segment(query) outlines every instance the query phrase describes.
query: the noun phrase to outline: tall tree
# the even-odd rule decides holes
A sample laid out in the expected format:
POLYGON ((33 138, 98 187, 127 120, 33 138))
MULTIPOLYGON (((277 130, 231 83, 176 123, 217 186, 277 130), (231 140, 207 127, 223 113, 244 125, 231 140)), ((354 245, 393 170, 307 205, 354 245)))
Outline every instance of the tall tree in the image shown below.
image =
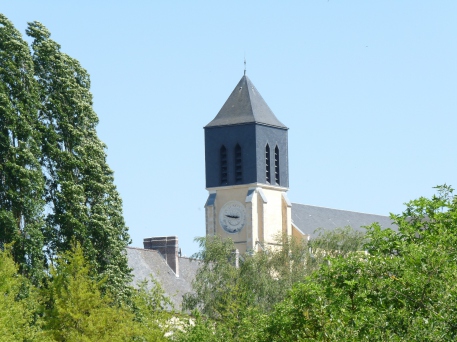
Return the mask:
POLYGON ((33 278, 38 277, 43 268, 43 220, 42 215, 44 204, 42 197, 44 193, 44 184, 39 159, 40 151, 36 141, 39 141, 37 126, 38 95, 36 82, 34 78, 33 63, 29 48, 27 44, 13 25, 4 15, 0 14, 0 245, 7 243, 12 243, 12 253, 15 260, 20 264, 21 272, 33 278))
POLYGON ((46 197, 48 206, 47 225, 48 253, 51 258, 56 254, 70 249, 73 238, 81 244, 86 258, 95 268, 100 276, 108 278, 107 285, 114 292, 118 294, 126 290, 130 277, 125 249, 130 240, 122 212, 122 202, 113 182, 113 173, 106 161, 105 145, 99 139, 96 132, 98 118, 92 107, 92 95, 90 91, 90 78, 87 72, 78 61, 60 51, 60 45, 50 38, 50 32, 39 22, 29 23, 27 34, 34 39, 32 44, 35 75, 39 84, 41 108, 39 114, 42 125, 42 157, 41 161, 46 177, 46 197))

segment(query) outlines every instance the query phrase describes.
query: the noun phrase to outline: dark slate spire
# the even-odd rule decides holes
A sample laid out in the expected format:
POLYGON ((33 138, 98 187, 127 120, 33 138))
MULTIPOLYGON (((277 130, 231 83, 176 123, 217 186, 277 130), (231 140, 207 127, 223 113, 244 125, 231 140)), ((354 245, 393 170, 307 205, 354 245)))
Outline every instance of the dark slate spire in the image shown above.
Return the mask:
POLYGON ((207 188, 257 183, 266 184, 288 188, 288 128, 277 119, 249 79, 244 75, 217 115, 205 128, 205 148, 206 184, 207 188), (267 154, 272 157, 267 159, 267 154))
POLYGON ((265 102, 260 94, 247 76, 245 74, 239 82, 217 115, 205 128, 220 126, 236 125, 243 124, 254 123, 286 129, 288 128, 279 121, 265 102))

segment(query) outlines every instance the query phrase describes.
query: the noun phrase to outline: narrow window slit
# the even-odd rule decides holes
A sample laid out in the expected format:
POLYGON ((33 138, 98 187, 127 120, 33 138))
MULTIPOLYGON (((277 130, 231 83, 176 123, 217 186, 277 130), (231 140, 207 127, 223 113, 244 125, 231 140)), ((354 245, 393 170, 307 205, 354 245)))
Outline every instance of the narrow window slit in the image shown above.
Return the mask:
POLYGON ((225 146, 223 145, 220 150, 220 156, 221 176, 221 185, 227 185, 228 181, 227 164, 227 152, 225 146))
POLYGON ((280 184, 280 180, 279 165, 279 149, 277 145, 275 148, 275 182, 278 186, 280 184))
POLYGON ((270 148, 268 144, 267 143, 265 150, 265 157, 266 175, 266 181, 267 183, 271 183, 270 166, 270 148))

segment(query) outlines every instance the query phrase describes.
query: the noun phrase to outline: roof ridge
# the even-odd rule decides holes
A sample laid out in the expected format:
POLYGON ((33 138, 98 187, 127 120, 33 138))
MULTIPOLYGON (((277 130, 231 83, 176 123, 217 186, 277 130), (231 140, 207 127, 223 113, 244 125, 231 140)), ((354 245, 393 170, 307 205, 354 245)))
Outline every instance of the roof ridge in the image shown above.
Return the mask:
MULTIPOLYGON (((248 80, 250 81, 248 77, 244 73, 243 78, 247 88, 249 98, 251 99, 251 96, 249 87, 248 80)), ((249 105, 251 110, 252 116, 253 116, 255 121, 257 121, 256 118, 252 104, 252 101, 249 101, 249 105)))
POLYGON ((389 215, 376 214, 363 212, 359 211, 350 210, 344 209, 340 209, 328 207, 314 205, 299 203, 292 202, 292 206, 295 204, 300 205, 312 207, 327 209, 343 211, 356 213, 361 214, 377 216, 380 216, 389 217, 390 213, 389 214, 389 215))
POLYGON ((162 257, 164 257, 158 250, 152 249, 143 248, 139 247, 128 246, 125 248, 129 249, 143 251, 156 253, 160 255, 162 257))
POLYGON ((178 256, 179 259, 187 259, 191 261, 201 261, 201 259, 189 257, 190 256, 178 256))

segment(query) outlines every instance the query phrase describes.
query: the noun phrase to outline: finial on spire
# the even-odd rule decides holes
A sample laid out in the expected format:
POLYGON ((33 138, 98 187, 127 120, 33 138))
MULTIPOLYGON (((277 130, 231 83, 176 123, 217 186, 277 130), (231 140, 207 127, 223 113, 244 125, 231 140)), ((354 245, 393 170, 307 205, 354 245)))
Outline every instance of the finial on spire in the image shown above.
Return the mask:
POLYGON ((246 74, 246 58, 244 55, 244 77, 246 74))

